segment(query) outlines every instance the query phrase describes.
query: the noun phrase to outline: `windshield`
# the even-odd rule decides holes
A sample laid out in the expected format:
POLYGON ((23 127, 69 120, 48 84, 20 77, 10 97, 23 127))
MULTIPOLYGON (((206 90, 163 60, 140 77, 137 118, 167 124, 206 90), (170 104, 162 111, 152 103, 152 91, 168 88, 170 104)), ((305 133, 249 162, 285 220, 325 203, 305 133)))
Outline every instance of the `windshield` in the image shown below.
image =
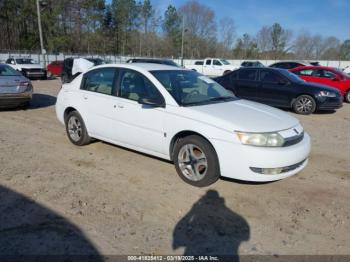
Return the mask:
POLYGON ((16 59, 16 63, 19 64, 36 64, 36 62, 32 59, 28 59, 22 58, 20 59, 16 59))
POLYGON ((0 76, 17 76, 21 75, 20 73, 9 66, 5 65, 0 65, 0 76))
POLYGON ((305 82, 304 80, 295 74, 285 69, 281 69, 280 72, 290 80, 296 82, 305 82))
POLYGON ((161 83, 177 102, 179 105, 186 106, 200 105, 220 102, 231 101, 236 99, 234 95, 223 87, 211 79, 193 71, 181 70, 163 70, 159 71, 150 71, 157 79, 161 83))
POLYGON ((230 63, 226 60, 224 59, 219 60, 223 63, 222 64, 226 65, 230 65, 230 63))

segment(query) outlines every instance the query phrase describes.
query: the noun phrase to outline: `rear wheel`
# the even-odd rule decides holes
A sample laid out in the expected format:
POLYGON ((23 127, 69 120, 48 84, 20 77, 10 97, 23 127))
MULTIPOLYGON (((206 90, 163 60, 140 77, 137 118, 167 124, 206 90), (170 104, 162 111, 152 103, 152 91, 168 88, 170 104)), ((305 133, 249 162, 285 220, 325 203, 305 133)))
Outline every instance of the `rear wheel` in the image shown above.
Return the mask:
POLYGON ((316 104, 315 99, 308 95, 302 95, 298 97, 297 97, 293 104, 293 109, 297 114, 308 115, 313 113, 316 109, 316 104))
POLYGON ((346 93, 344 97, 345 102, 350 103, 350 88, 346 93))
POLYGON ((74 144, 80 146, 82 146, 90 143, 91 139, 88 134, 87 131, 86 127, 82 118, 78 112, 77 111, 73 111, 68 114, 68 115, 65 120, 66 130, 69 140, 74 144))
POLYGON ((181 139, 176 143, 173 156, 175 167, 177 172, 181 179, 185 181, 185 182, 194 186, 201 187, 209 186, 218 180, 220 176, 219 162, 215 151, 211 144, 208 141, 201 137, 196 135, 192 135, 181 139))

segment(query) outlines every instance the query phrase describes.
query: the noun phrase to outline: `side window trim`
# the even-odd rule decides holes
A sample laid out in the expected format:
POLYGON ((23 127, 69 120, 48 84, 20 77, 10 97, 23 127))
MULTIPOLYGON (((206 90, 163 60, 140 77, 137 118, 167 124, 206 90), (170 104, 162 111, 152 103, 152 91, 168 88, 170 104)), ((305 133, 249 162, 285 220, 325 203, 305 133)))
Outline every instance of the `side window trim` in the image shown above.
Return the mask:
POLYGON ((119 74, 119 69, 115 67, 104 67, 102 68, 97 68, 87 72, 83 75, 82 80, 80 86, 80 90, 82 90, 88 92, 104 95, 111 96, 116 96, 116 82, 118 78, 119 74), (112 82, 112 91, 110 95, 99 92, 96 92, 88 90, 85 88, 86 80, 87 76, 92 73, 98 71, 102 71, 106 69, 110 69, 114 70, 114 74, 112 82))

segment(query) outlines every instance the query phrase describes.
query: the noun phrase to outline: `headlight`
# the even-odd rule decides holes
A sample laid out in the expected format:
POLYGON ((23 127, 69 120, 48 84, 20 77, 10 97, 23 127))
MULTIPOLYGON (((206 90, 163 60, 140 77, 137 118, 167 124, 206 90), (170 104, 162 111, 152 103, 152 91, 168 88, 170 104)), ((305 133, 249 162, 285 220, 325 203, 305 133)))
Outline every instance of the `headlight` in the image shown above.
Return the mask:
POLYGON ((325 91, 320 91, 320 95, 326 97, 336 97, 336 93, 325 91))
POLYGON ((279 147, 283 146, 284 142, 284 139, 280 134, 276 133, 249 133, 237 132, 237 134, 242 144, 255 146, 268 147, 279 147))

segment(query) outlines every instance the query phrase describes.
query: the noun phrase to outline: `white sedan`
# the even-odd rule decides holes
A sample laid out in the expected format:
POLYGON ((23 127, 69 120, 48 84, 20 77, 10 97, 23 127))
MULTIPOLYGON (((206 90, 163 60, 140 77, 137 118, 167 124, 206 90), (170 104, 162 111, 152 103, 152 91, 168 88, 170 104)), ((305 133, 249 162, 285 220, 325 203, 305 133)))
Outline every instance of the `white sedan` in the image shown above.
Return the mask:
POLYGON ((56 111, 58 119, 65 125, 68 137, 73 144, 80 146, 88 144, 92 138, 98 139, 161 158, 173 161, 180 177, 189 184, 200 187, 207 186, 215 182, 221 176, 248 181, 272 181, 282 179, 300 172, 307 164, 310 151, 310 138, 297 119, 280 110, 257 103, 239 99, 214 81, 196 72, 171 66, 152 64, 124 64, 122 65, 106 65, 95 67, 79 76, 69 84, 64 84, 57 98, 56 111))

